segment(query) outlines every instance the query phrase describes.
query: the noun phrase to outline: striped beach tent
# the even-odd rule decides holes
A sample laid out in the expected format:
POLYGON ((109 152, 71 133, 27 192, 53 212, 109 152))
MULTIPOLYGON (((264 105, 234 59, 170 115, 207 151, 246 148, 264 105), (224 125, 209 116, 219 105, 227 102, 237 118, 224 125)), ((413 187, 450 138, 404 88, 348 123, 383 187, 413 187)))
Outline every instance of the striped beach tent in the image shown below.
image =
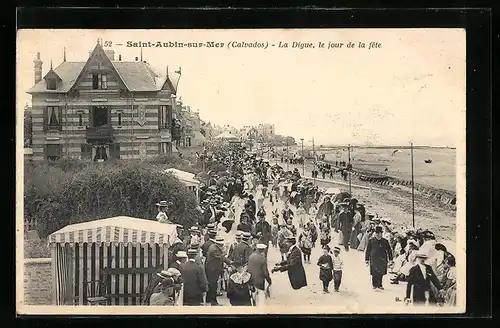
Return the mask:
POLYGON ((176 225, 161 223, 156 221, 122 216, 69 225, 51 234, 48 239, 52 255, 53 305, 89 305, 89 297, 104 296, 108 305, 140 305, 142 295, 152 275, 160 269, 167 269, 168 263, 168 250, 171 241, 175 240, 177 236, 176 225))

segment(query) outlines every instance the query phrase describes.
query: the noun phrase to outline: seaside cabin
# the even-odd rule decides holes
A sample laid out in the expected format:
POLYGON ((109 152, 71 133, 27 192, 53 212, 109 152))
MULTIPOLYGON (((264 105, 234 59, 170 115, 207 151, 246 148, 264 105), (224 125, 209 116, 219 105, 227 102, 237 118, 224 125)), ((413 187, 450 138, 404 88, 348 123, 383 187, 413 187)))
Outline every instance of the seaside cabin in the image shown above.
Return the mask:
POLYGON ((200 196, 200 187, 201 181, 197 180, 195 174, 173 168, 165 169, 164 173, 170 173, 177 178, 183 183, 195 194, 197 200, 199 201, 200 196))
POLYGON ((52 257, 53 305, 138 305, 142 303, 143 294, 152 276, 159 270, 168 269, 168 250, 171 241, 177 238, 176 225, 161 223, 156 221, 122 216, 69 225, 51 234, 48 239, 52 257))

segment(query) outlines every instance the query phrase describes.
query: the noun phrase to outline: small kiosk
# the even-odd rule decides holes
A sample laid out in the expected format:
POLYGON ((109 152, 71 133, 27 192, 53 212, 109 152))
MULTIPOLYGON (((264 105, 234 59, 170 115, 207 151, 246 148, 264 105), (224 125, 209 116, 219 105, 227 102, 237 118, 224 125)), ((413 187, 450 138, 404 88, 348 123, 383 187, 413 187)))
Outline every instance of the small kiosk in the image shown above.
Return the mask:
POLYGON ((173 168, 172 168, 165 170, 164 173, 170 173, 173 175, 186 185, 189 189, 193 191, 196 196, 196 199, 199 200, 200 181, 195 178, 195 174, 194 174, 173 168))
POLYGON ((97 299, 100 305, 141 305, 142 296, 152 276, 159 268, 167 270, 168 266, 168 249, 171 243, 177 236, 176 225, 160 223, 155 221, 122 216, 69 225, 51 234, 48 239, 51 250, 53 289, 53 305, 93 305, 97 299))

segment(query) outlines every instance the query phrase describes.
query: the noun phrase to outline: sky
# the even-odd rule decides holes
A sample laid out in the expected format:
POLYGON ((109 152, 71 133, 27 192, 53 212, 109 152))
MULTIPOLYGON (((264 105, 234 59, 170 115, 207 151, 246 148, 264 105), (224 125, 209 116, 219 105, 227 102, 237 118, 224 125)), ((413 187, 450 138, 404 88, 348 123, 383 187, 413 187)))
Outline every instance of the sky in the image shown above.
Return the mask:
POLYGON ((182 66, 182 72, 177 95, 194 110, 199 110, 202 119, 218 125, 232 125, 236 127, 266 123, 274 124, 276 133, 304 139, 304 146, 310 145, 313 137, 317 145, 366 145, 407 145, 411 142, 418 145, 454 147, 465 139, 465 97, 466 55, 465 29, 275 29, 271 30, 19 30, 17 41, 17 105, 19 114, 26 103, 30 104, 31 96, 25 93, 34 83, 33 60, 39 51, 43 62, 43 75, 47 74, 52 60, 54 69, 62 62, 65 47, 67 61, 86 61, 98 38, 112 42, 116 60, 121 53, 123 61, 131 61, 140 56, 140 48, 126 47, 127 41, 138 42, 156 41, 201 42, 214 41, 224 43, 223 48, 143 48, 143 59, 151 64, 160 74, 164 74, 168 65, 170 74, 182 66), (228 48, 228 43, 233 42, 259 42, 268 45, 267 49, 259 48, 228 48), (316 48, 292 48, 292 42, 312 43, 316 48), (340 48, 327 49, 329 42, 345 44, 340 48), (380 48, 368 49, 370 42, 380 43, 380 48), (279 43, 288 42, 288 48, 278 48, 279 43), (345 47, 351 41, 356 45, 353 49, 345 47), (366 43, 366 48, 359 48, 359 42, 366 43), (325 48, 319 48, 319 42, 324 42, 325 48))

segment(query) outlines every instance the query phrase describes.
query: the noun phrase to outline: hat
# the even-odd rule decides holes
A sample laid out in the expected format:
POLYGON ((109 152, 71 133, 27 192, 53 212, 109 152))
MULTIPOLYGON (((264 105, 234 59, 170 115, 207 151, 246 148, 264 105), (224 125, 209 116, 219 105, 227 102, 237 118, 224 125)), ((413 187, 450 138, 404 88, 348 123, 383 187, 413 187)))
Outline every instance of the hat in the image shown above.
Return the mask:
POLYGON ((382 218, 380 219, 382 222, 391 223, 391 219, 389 218, 382 218))
POLYGON ((296 240, 297 239, 293 236, 290 236, 285 239, 290 242, 295 242, 296 240))
POLYGON ((228 202, 224 202, 222 205, 223 207, 228 208, 229 208, 230 204, 228 202))
POLYGON ((190 231, 193 232, 199 232, 199 231, 198 227, 194 226, 190 228, 190 231))
POLYGON ((184 229, 184 227, 182 225, 178 224, 176 224, 176 228, 179 229, 184 229))
POLYGON ((231 261, 231 265, 237 267, 241 267, 244 265, 239 261, 237 260, 232 262, 231 261))
POLYGON ((224 238, 220 237, 218 237, 215 239, 215 243, 219 244, 223 244, 224 242, 224 238))
POLYGON ((374 218, 375 216, 375 214, 370 213, 366 213, 366 215, 370 218, 374 218))
POLYGON ((164 279, 160 282, 159 286, 160 285, 162 287, 166 288, 171 287, 175 285, 174 280, 170 277, 168 277, 164 279))
POLYGON ((375 228, 375 232, 378 233, 382 233, 383 231, 382 227, 378 226, 375 228))
POLYGON ((423 252, 418 252, 415 254, 416 258, 422 258, 426 259, 428 257, 427 254, 426 254, 423 252))
POLYGON ((266 214, 264 212, 260 211, 257 213, 258 218, 259 217, 265 217, 266 214))
POLYGON ((190 255, 198 255, 198 250, 193 248, 189 249, 188 249, 187 253, 188 257, 190 255))
POLYGON ((209 236, 215 236, 217 233, 217 231, 215 230, 209 230, 208 232, 209 236))
POLYGON ((207 227, 210 231, 211 229, 209 228, 215 228, 215 224, 211 223, 209 223, 208 225, 207 223, 207 227))
POLYGON ((340 247, 336 246, 335 246, 333 250, 339 252, 340 252, 340 247))
POLYGON ((322 247, 322 248, 328 251, 329 253, 330 251, 330 249, 329 244, 328 246, 327 244, 322 247))
POLYGON ((157 273, 157 276, 163 279, 166 279, 172 276, 173 275, 169 272, 165 270, 160 271, 162 272, 157 273))
POLYGON ((185 258, 187 257, 187 253, 184 251, 178 251, 175 256, 179 258, 185 258))
POLYGON ((259 244, 256 245, 256 248, 260 250, 266 249, 268 247, 264 244, 259 243, 259 244))
POLYGON ((243 233, 243 232, 238 230, 237 232, 236 230, 235 237, 237 238, 241 238, 243 233))
POLYGON ((250 239, 252 237, 251 233, 247 232, 245 232, 242 234, 242 238, 246 240, 250 239))
POLYGON ((161 201, 158 203, 156 203, 156 206, 165 207, 169 205, 167 201, 161 201))
POLYGON ((199 243, 193 243, 189 245, 190 249, 195 249, 195 250, 199 247, 199 243))
POLYGON ((180 276, 181 274, 181 273, 178 269, 174 268, 168 268, 167 273, 169 273, 171 276, 175 277, 176 276, 180 276))
POLYGON ((348 207, 350 203, 348 202, 342 202, 337 205, 341 206, 345 206, 348 207))

